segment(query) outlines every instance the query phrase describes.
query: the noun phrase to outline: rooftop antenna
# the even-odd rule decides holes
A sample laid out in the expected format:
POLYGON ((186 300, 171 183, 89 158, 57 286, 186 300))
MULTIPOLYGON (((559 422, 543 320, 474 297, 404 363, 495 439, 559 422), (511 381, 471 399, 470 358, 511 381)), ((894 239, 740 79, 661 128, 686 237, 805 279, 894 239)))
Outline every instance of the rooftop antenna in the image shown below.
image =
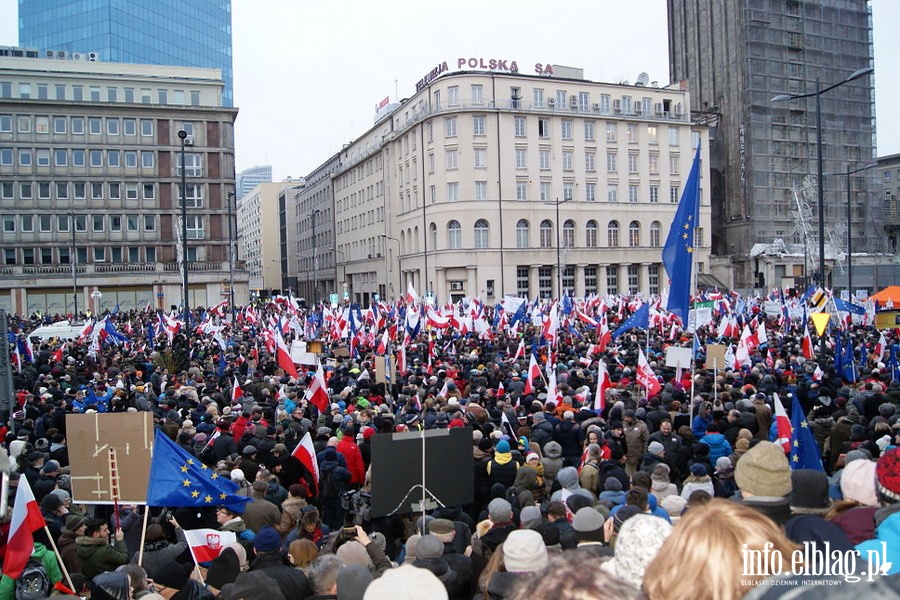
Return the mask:
POLYGON ((638 76, 635 84, 636 86, 645 87, 649 84, 649 75, 645 72, 641 72, 638 76))

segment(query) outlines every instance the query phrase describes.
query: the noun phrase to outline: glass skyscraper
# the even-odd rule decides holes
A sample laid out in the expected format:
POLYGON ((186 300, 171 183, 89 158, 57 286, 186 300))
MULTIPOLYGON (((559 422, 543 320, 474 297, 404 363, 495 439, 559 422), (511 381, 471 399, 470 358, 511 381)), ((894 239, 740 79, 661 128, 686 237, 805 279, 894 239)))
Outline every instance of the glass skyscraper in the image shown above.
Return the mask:
POLYGON ((134 0, 19 0, 19 45, 26 47, 84 53, 96 52, 100 61, 215 68, 221 69, 224 82, 223 105, 233 106, 233 96, 231 0, 156 0, 149 2, 134 0))

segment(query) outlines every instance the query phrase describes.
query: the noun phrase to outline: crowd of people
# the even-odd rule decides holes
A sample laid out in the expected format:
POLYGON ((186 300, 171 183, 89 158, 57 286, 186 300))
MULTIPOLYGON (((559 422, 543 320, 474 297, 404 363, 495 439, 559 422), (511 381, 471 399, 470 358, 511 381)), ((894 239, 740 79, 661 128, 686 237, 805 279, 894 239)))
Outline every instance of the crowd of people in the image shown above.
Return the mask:
MULTIPOLYGON (((842 321, 841 337, 854 353, 852 378, 834 364, 841 347, 830 340, 810 358, 802 324, 766 314, 748 301, 738 320, 769 333, 745 347, 747 363, 715 370, 704 368, 706 343, 737 343, 740 330, 723 339, 718 321, 736 316, 719 313, 692 335, 661 318, 606 340, 599 322, 615 331, 641 303, 611 298, 599 304, 582 303, 550 338, 541 323, 557 308, 535 304, 518 325, 479 305, 485 327, 467 331, 441 325, 410 330, 402 302, 367 313, 352 341, 332 333, 340 313, 271 301, 237 311, 237 320, 195 310, 189 329, 150 311, 105 315, 122 337, 36 341, 15 358, 16 405, 0 430, 10 460, 9 503, 23 477, 28 481, 48 528, 36 532, 31 565, 58 594, 98 598, 353 599, 700 598, 898 597, 900 591, 900 374, 889 363, 897 333, 842 321), (80 505, 72 499, 65 415, 88 412, 152 412, 155 426, 250 499, 244 506, 168 507, 80 505), (417 514, 370 518, 348 492, 371 492, 372 439, 397 432, 459 427, 472 431, 471 472, 447 474, 474 478, 472 502, 417 514), (309 396, 317 366, 297 366, 298 378, 285 368, 267 330, 286 336, 323 336, 328 401, 319 407, 309 396), (183 531, 200 528, 234 532, 236 539, 211 561, 195 565, 183 531), (793 469, 800 432, 780 427, 799 408, 819 463, 793 469), (389 385, 380 380, 375 358, 386 330, 402 368, 389 385), (666 349, 673 346, 695 348, 692 369, 666 366, 666 349), (319 472, 306 468, 293 451, 308 432, 313 441, 319 472)), ((11 348, 47 319, 10 317, 11 348)), ((0 582, 0 600, 29 597, 18 582, 5 575, 0 582)), ((0 562, 4 557, 12 509, 0 519, 0 562)), ((475 308, 456 306, 459 316, 475 308)))

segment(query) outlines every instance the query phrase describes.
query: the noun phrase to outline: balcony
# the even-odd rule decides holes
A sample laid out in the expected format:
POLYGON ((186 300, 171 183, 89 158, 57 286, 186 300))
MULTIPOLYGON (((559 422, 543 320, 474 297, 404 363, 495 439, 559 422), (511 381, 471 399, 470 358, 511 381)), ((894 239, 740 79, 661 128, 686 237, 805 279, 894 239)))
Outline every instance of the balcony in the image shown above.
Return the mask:
MULTIPOLYGON (((217 271, 228 270, 227 262, 209 261, 193 261, 188 263, 188 271, 191 272, 217 271)), ((179 272, 180 270, 178 263, 164 263, 164 272, 179 272)))

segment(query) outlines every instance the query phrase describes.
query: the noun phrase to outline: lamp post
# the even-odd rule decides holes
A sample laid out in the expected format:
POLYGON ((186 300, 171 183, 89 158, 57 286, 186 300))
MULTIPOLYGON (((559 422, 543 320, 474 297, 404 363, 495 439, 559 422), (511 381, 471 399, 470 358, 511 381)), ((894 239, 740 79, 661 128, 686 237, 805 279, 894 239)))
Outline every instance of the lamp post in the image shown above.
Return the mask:
MULTIPOLYGON (((398 287, 395 293, 398 295, 402 293, 401 284, 401 279, 402 275, 399 268, 400 247, 400 243, 399 239, 389 236, 385 234, 380 234, 380 238, 381 237, 387 240, 395 241, 398 245, 398 287)), ((387 278, 387 271, 386 276, 387 278)))
POLYGON ((73 293, 74 305, 72 323, 76 322, 78 318, 78 302, 77 279, 77 252, 75 236, 75 217, 74 212, 70 212, 71 239, 72 245, 71 253, 73 288, 73 293))
POLYGON ((98 318, 100 314, 100 301, 102 297, 102 293, 98 290, 96 290, 91 293, 91 297, 94 301, 95 318, 98 318))
POLYGON ((177 134, 181 144, 180 158, 181 172, 181 203, 182 237, 183 287, 183 315, 185 326, 185 333, 187 336, 190 329, 189 318, 189 300, 188 277, 188 253, 187 230, 186 181, 185 158, 185 141, 187 137, 187 132, 181 128, 177 134))
POLYGON ((559 209, 560 205, 569 201, 573 198, 569 197, 561 201, 557 198, 556 202, 547 203, 555 205, 556 217, 556 247, 557 269, 557 285, 558 283, 557 293, 558 297, 562 299, 562 282, 561 259, 560 228, 561 230, 560 213, 559 209))
POLYGON ((317 273, 318 271, 318 258, 317 253, 318 249, 317 245, 316 228, 316 217, 321 211, 317 209, 309 211, 312 221, 313 254, 314 291, 314 299, 317 306, 319 302, 318 281, 317 273))
MULTIPOLYGON (((845 79, 822 88, 818 76, 815 81, 815 91, 804 94, 783 94, 773 97, 771 101, 773 102, 815 97, 816 125, 817 186, 819 249, 819 265, 818 282, 820 286, 825 287, 825 240, 823 171, 823 153, 820 98, 822 94, 870 73, 875 70, 871 66, 854 72, 845 79)), ((823 351, 825 341, 823 336, 822 341, 823 351)))
POLYGON ((878 166, 878 163, 870 163, 858 168, 854 170, 850 170, 850 166, 848 162, 846 173, 847 197, 847 288, 849 297, 848 300, 852 302, 853 291, 852 284, 852 238, 851 233, 852 229, 851 186, 851 175, 861 172, 874 167, 878 166))
POLYGON ((227 197, 228 203, 228 224, 229 246, 228 258, 229 260, 229 303, 231 308, 232 322, 234 324, 236 317, 236 310, 234 300, 234 251, 233 228, 233 201, 235 197, 235 192, 233 191, 228 193, 227 197))

